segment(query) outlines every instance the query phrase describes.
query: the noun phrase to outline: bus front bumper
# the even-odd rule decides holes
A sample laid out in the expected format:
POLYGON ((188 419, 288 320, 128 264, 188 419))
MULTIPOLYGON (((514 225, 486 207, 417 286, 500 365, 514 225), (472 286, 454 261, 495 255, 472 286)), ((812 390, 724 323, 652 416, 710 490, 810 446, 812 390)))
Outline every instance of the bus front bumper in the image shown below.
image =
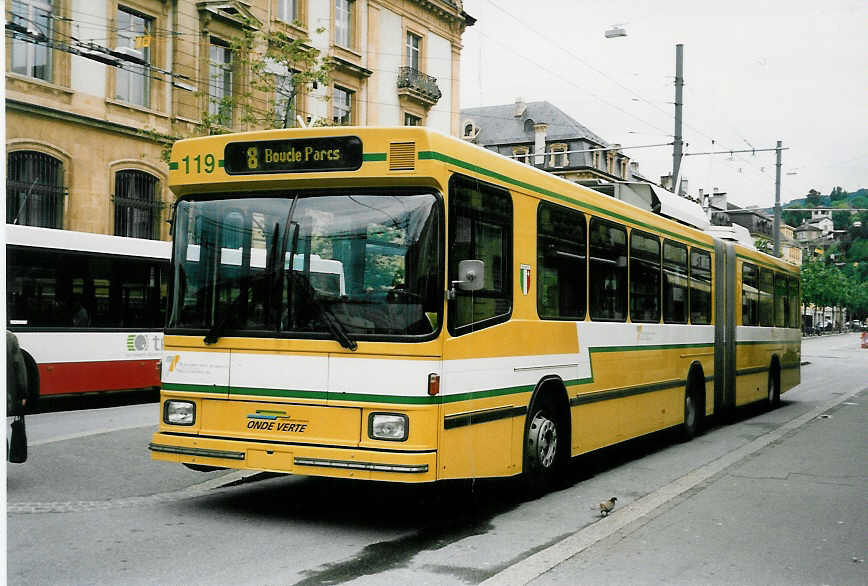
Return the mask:
POLYGON ((149 445, 154 460, 168 461, 226 468, 256 470, 291 474, 402 482, 430 482, 436 480, 437 464, 436 451, 404 452, 298 444, 288 445, 279 445, 249 441, 181 436, 157 432, 149 445))

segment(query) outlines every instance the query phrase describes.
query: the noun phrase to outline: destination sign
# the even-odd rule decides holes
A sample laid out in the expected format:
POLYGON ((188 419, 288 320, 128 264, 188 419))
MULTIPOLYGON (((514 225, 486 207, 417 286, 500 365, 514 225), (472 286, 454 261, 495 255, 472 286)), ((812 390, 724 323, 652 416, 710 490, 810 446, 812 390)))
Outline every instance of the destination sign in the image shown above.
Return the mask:
POLYGON ((360 138, 353 136, 238 142, 226 144, 224 155, 224 169, 229 174, 284 173, 320 171, 346 171, 360 169, 362 162, 362 144, 360 138))

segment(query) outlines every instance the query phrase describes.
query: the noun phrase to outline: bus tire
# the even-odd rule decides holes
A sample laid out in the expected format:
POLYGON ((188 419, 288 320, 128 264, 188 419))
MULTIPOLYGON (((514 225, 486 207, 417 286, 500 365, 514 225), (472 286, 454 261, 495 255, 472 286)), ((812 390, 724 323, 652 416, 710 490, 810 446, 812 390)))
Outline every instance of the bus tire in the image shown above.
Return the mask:
POLYGON ((703 403, 700 397, 704 396, 703 385, 696 380, 701 380, 701 374, 695 374, 694 370, 689 377, 684 396, 684 418, 679 430, 679 437, 680 441, 685 442, 692 440, 699 432, 704 411, 703 403))
POLYGON ((777 408, 780 404, 780 369, 776 361, 772 365, 769 372, 768 381, 767 406, 770 410, 777 408))
POLYGON ((549 490, 563 474, 566 460, 565 456, 569 441, 563 417, 558 412, 555 402, 549 394, 544 394, 534 400, 526 422, 523 455, 523 478, 528 496, 538 496, 549 490))

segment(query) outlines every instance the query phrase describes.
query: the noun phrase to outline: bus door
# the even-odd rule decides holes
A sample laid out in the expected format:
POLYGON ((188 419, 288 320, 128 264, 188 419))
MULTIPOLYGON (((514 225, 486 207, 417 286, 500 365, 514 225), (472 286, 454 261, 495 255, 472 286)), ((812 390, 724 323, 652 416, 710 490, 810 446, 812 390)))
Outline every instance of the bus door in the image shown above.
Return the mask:
POLYGON ((735 378, 736 340, 735 319, 737 299, 736 290, 736 257, 734 244, 716 239, 714 243, 715 249, 714 274, 715 316, 715 340, 714 361, 715 365, 714 386, 714 414, 725 414, 735 406, 735 378))

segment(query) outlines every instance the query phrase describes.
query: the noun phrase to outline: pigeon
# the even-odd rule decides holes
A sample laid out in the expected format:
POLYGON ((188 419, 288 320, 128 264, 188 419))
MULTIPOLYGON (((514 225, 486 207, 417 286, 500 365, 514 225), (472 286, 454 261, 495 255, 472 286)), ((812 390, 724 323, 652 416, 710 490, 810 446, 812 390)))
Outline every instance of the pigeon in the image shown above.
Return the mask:
POLYGON ((607 516, 614 509, 617 498, 612 496, 609 500, 601 502, 599 505, 600 511, 601 516, 607 516))

